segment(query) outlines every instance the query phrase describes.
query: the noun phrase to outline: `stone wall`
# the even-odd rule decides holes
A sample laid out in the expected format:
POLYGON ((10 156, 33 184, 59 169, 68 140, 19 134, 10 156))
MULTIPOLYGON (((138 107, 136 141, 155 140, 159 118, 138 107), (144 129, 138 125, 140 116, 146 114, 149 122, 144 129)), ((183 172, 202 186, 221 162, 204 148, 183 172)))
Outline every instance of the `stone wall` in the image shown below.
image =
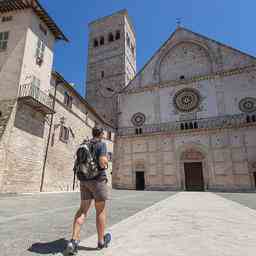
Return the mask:
POLYGON ((178 28, 171 36, 153 56, 150 60, 138 74, 135 79, 131 82, 127 88, 127 90, 149 86, 158 85, 167 81, 173 81, 182 79, 186 80, 199 75, 204 75, 214 73, 220 71, 238 68, 255 63, 255 58, 240 51, 193 32, 184 28, 178 28))
MULTIPOLYGON (((57 86, 56 101, 55 109, 56 113, 54 116, 52 129, 51 133, 45 174, 44 191, 71 191, 73 182, 73 168, 76 150, 80 144, 84 139, 92 137, 92 129, 96 123, 103 125, 101 121, 86 107, 85 103, 81 101, 70 87, 71 86, 64 83, 62 83, 57 86), (68 141, 63 141, 60 137, 61 126, 64 126, 69 129, 69 137, 68 141), (73 97, 72 106, 71 108, 64 104, 64 94, 67 93, 73 97)), ((105 140, 109 152, 113 152, 113 142, 109 140, 105 140)), ((52 87, 51 93, 54 94, 54 87, 52 87)), ((111 184, 111 175, 110 180, 109 184, 111 184)), ((111 139, 114 139, 113 135, 111 139)), ((111 171, 109 170, 109 175, 111 171)), ((48 130, 47 135, 48 137, 48 130)))
POLYGON ((254 184, 253 173, 255 170, 255 156, 256 152, 255 127, 232 130, 233 129, 218 131, 198 132, 183 134, 154 134, 147 136, 120 137, 116 138, 116 147, 113 174, 113 187, 119 188, 136 189, 136 184, 135 175, 137 171, 145 171, 145 179, 146 189, 171 190, 185 190, 185 185, 184 162, 202 162, 205 187, 206 190, 221 190, 225 191, 240 190, 252 190, 256 188, 256 184, 254 184), (184 154, 191 151, 200 153, 203 157, 199 159, 190 159, 184 158, 184 154))
POLYGON ((5 167, 2 183, 1 192, 35 192, 40 190, 40 183, 41 179, 43 158, 44 156, 46 132, 45 131, 46 120, 44 115, 36 110, 25 104, 18 102, 15 106, 9 120, 8 127, 2 139, 5 152, 6 169, 5 167))
MULTIPOLYGON (((132 127, 133 125, 131 121, 134 114, 141 112, 146 116, 145 124, 154 124, 185 120, 206 118, 220 116, 238 114, 247 111, 240 108, 240 102, 248 97, 256 99, 256 91, 254 87, 256 80, 256 72, 255 68, 240 73, 221 77, 217 77, 213 79, 204 79, 192 82, 192 81, 185 84, 181 82, 181 83, 174 85, 170 85, 163 88, 156 88, 153 90, 149 90, 127 94, 122 94, 120 97, 120 106, 119 127, 132 127), (180 103, 174 98, 183 90, 186 98, 193 96, 190 92, 192 89, 198 96, 198 102, 194 101, 196 107, 190 111, 182 111, 178 109, 176 103, 180 103)), ((189 103, 193 108, 193 102, 188 102, 187 106, 189 107, 189 103)), ((252 112, 256 110, 256 108, 252 106, 252 112)), ((251 112, 250 108, 248 112, 251 112)))
POLYGON ((1 101, 0 102, 0 140, 1 142, 1 138, 5 131, 8 124, 9 119, 11 115, 15 102, 15 100, 3 100, 1 101))
POLYGON ((136 62, 135 57, 131 57, 131 50, 127 44, 127 37, 128 32, 132 43, 136 48, 135 40, 135 36, 133 33, 131 25, 127 20, 128 15, 126 11, 121 11, 114 14, 97 20, 89 24, 89 28, 90 32, 89 37, 88 62, 87 67, 86 97, 88 101, 96 110, 101 116, 114 125, 117 125, 117 98, 116 94, 127 85, 128 82, 134 77, 136 70, 136 62), (114 41, 109 41, 109 34, 112 33, 114 37, 114 41), (100 38, 104 37, 104 45, 100 45, 100 38), (118 30, 120 33, 120 38, 116 40, 116 34, 118 30), (99 44, 96 48, 94 45, 94 41, 97 40, 99 44))

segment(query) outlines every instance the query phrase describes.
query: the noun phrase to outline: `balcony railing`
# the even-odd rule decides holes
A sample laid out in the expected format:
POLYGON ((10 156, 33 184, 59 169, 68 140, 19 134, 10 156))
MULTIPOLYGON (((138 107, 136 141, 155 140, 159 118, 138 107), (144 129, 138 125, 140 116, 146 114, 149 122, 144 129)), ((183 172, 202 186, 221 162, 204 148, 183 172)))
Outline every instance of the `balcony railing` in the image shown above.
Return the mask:
POLYGON ((27 84, 21 85, 19 93, 19 99, 37 109, 47 114, 51 114, 54 113, 53 106, 53 99, 48 96, 50 95, 48 95, 42 91, 37 87, 31 83, 27 84))
POLYGON ((224 116, 199 119, 183 121, 172 122, 156 124, 146 125, 136 129, 136 127, 123 127, 118 129, 118 135, 121 136, 129 135, 133 135, 137 134, 137 135, 153 133, 168 132, 189 132, 201 129, 221 129, 225 128, 238 127, 255 124, 256 126, 256 113, 251 114, 244 114, 230 115, 224 116))

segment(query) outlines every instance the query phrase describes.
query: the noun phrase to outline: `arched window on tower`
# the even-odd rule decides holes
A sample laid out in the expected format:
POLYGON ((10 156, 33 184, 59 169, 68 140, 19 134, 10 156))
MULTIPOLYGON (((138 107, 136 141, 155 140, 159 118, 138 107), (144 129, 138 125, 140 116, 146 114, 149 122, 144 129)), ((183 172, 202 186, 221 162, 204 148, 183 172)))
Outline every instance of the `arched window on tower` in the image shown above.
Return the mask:
POLYGON ((135 48, 133 44, 131 44, 131 50, 134 57, 135 54, 135 48))
POLYGON ((118 31, 120 30, 116 31, 116 34, 115 39, 118 40, 120 39, 121 35, 120 31, 118 31))
POLYGON ((130 48, 131 47, 131 43, 130 38, 128 32, 126 36, 127 38, 126 37, 127 44, 129 47, 130 48))
POLYGON ((113 42, 114 41, 114 37, 112 33, 111 32, 108 36, 108 40, 109 42, 113 42))
POLYGON ((94 43, 93 43, 95 48, 99 46, 98 39, 94 39, 94 43))
POLYGON ((104 37, 102 37, 104 36, 100 37, 100 45, 104 45, 104 37))

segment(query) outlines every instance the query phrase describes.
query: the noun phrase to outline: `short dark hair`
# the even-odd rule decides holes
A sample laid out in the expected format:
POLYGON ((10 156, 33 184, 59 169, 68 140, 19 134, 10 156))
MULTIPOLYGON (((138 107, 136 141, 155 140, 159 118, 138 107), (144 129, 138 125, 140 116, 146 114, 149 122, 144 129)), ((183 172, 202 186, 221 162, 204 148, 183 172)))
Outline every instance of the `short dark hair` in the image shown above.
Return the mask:
POLYGON ((104 132, 103 128, 97 126, 93 128, 92 131, 92 136, 94 137, 98 137, 104 132))

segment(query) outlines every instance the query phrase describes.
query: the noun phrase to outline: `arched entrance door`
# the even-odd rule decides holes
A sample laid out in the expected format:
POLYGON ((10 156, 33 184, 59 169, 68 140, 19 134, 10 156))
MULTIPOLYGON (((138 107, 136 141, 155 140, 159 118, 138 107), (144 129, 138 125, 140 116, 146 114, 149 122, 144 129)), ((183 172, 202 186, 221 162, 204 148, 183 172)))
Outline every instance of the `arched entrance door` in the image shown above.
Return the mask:
POLYGON ((181 161, 183 162, 184 168, 184 173, 185 189, 188 191, 204 191, 205 183, 204 185, 203 166, 203 161, 204 157, 201 152, 197 151, 193 149, 189 149, 183 153, 181 157, 181 161))
POLYGON ((202 162, 186 162, 188 163, 184 163, 185 179, 185 186, 187 191, 203 191, 204 189, 204 183, 202 166, 202 162))

